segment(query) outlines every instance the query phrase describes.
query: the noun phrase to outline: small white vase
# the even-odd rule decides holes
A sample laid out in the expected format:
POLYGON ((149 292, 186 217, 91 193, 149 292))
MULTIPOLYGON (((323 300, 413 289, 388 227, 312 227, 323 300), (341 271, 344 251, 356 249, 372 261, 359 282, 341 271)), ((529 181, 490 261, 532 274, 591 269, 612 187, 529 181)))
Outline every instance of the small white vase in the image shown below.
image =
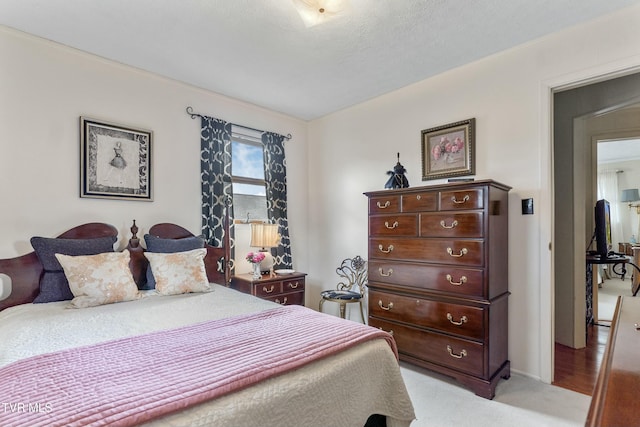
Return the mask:
POLYGON ((262 276, 261 271, 260 263, 252 263, 253 274, 253 278, 254 280, 261 279, 262 276))

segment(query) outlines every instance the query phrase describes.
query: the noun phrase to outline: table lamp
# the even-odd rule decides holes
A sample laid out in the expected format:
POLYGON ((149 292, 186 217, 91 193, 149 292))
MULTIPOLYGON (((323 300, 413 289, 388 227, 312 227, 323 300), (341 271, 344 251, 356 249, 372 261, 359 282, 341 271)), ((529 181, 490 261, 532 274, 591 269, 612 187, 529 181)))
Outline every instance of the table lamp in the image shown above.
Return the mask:
POLYGON ((274 264, 274 259, 270 252, 270 248, 279 246, 281 236, 278 232, 278 224, 256 223, 251 223, 251 241, 250 246, 260 248, 260 252, 264 253, 265 257, 260 263, 260 269, 262 273, 270 272, 274 264))

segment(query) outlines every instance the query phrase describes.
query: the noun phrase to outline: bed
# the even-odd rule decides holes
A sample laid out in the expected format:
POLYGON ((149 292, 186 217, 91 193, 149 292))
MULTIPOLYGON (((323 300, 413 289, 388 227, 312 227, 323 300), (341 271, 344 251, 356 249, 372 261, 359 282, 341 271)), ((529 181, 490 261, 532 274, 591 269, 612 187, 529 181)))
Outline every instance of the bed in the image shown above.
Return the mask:
MULTIPOLYGON (((2 289, 12 288, 10 293, 0 304, 0 426, 142 425, 147 426, 353 426, 366 425, 409 426, 415 414, 400 373, 394 339, 382 331, 298 306, 283 306, 229 289, 228 241, 220 248, 211 247, 161 255, 148 252, 142 247, 135 223, 125 251, 95 255, 117 257, 120 264, 126 252, 128 269, 136 285, 136 296, 118 303, 102 303, 80 308, 68 308, 77 298, 38 304, 43 278, 54 273, 34 252, 0 262, 2 289), (166 282, 160 267, 179 256, 197 252, 207 279, 207 291, 160 295, 166 282), (157 281, 155 290, 147 289, 150 262, 157 281)), ((57 239, 117 239, 117 230, 109 224, 92 223, 79 226, 59 235, 57 239)), ((196 236, 176 224, 163 223, 151 227, 147 236, 183 244, 196 236)), ((87 265, 88 257, 58 257, 71 286, 76 279, 66 263, 87 265)))

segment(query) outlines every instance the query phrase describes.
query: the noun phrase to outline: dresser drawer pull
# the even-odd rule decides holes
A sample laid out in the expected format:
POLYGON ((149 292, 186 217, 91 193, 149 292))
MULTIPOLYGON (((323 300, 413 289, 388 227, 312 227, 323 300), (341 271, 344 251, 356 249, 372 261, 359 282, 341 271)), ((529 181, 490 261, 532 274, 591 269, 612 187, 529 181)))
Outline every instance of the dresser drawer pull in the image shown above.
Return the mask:
POLYGON ((383 253, 387 254, 393 251, 394 247, 393 245, 389 245, 387 250, 383 249, 383 245, 381 243, 379 246, 379 250, 383 253))
POLYGON ((452 257, 461 257, 467 254, 468 252, 467 248, 463 248, 458 254, 454 254, 452 248, 448 247, 447 249, 447 253, 452 257))
POLYGON ((442 220, 440 222, 441 227, 447 229, 451 229, 455 228, 458 224, 458 222, 459 221, 455 220, 450 224, 452 225, 446 225, 446 221, 442 220))
POLYGON ((384 277, 390 277, 392 275, 393 271, 394 270, 390 268, 387 273, 384 273, 384 271, 380 266, 378 270, 380 275, 384 277))
MULTIPOLYGON (((390 334, 392 336, 394 335, 394 331, 392 330, 388 330, 390 331, 384 331, 390 334)), ((380 329, 382 331, 383 331, 385 330, 381 327, 377 328, 380 329)))
POLYGON ((275 287, 274 285, 271 285, 271 288, 269 289, 268 290, 266 286, 263 286, 263 292, 268 293, 272 293, 274 291, 275 287))
POLYGON ((384 205, 382 205, 378 200, 377 205, 377 207, 381 209, 385 209, 389 207, 390 205, 390 201, 386 201, 384 205))
POLYGON ((447 313, 447 318, 450 322, 452 324, 457 326, 461 326, 462 325, 468 321, 468 319, 466 316, 462 316, 458 322, 454 321, 451 313, 447 313))
POLYGON ((287 299, 289 298, 285 297, 284 298, 283 302, 279 302, 281 301, 279 299, 275 299, 275 302, 282 305, 286 305, 287 303, 287 299))
POLYGON ((451 346, 447 345, 447 349, 450 356, 458 359, 462 359, 463 357, 467 356, 467 351, 463 349, 459 354, 455 354, 452 349, 451 346))
POLYGON ((388 222, 386 220, 385 223, 385 227, 388 229, 394 229, 398 227, 399 225, 398 221, 396 221, 390 226, 388 222))
POLYGON ((295 284, 293 283, 288 283, 288 287, 292 289, 297 289, 299 285, 299 282, 295 282, 295 284))
POLYGON ((466 283, 467 279, 467 277, 465 276, 461 276, 460 280, 457 282, 455 282, 452 280, 452 276, 449 274, 447 274, 446 277, 450 284, 456 286, 460 286, 465 283, 466 283))
POLYGON ((390 302, 387 307, 384 306, 382 300, 379 300, 378 304, 380 308, 384 310, 389 311, 393 308, 394 305, 393 302, 390 302))
POLYGON ((470 198, 468 194, 464 196, 462 200, 457 200, 455 195, 451 197, 451 201, 456 204, 462 204, 467 202, 470 198))

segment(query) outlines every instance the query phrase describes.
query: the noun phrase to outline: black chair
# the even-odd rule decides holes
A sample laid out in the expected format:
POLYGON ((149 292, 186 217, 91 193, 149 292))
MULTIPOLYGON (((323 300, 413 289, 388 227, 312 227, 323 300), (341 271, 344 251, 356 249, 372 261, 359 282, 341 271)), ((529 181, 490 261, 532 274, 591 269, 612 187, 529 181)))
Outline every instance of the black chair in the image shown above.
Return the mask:
POLYGON ((340 266, 335 271, 341 279, 336 288, 336 289, 322 291, 319 306, 319 311, 322 312, 323 303, 327 301, 339 303, 340 317, 345 319, 346 305, 350 303, 358 303, 362 320, 366 324, 363 308, 363 301, 367 283, 367 262, 359 256, 343 260, 340 266))

